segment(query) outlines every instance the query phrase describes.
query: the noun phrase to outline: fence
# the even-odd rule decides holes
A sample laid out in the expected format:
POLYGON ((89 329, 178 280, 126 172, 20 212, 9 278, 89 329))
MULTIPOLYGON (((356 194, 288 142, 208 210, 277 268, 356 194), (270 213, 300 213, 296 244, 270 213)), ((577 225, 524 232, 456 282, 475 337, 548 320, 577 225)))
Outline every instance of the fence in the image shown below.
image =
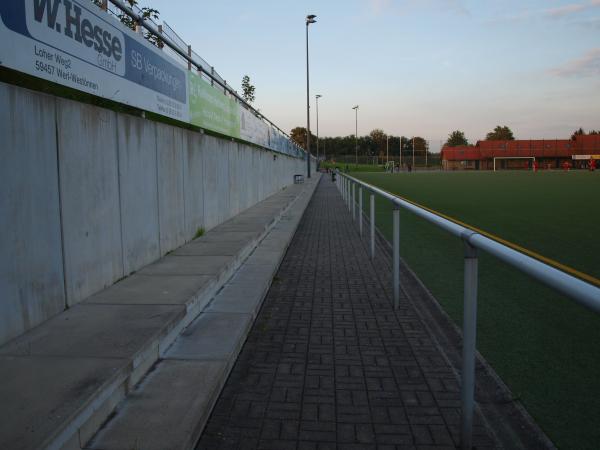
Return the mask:
POLYGON ((192 50, 192 46, 188 44, 165 22, 159 24, 154 21, 152 17, 144 17, 143 10, 135 5, 131 6, 126 0, 92 0, 110 15, 121 21, 125 18, 135 25, 137 30, 141 33, 145 30, 145 37, 159 47, 175 61, 189 70, 195 69, 197 75, 214 85, 223 89, 223 94, 233 99, 257 118, 267 124, 268 143, 278 151, 298 157, 306 157, 304 150, 293 143, 290 136, 248 103, 215 71, 213 67, 192 50))
POLYGON ((393 282, 394 306, 398 309, 400 296, 400 208, 407 210, 430 223, 461 239, 464 245, 464 287, 463 310, 463 339, 461 381, 461 445, 463 449, 470 449, 472 444, 475 380, 475 363, 477 316, 478 264, 478 251, 481 250, 553 289, 563 294, 596 313, 600 313, 600 288, 595 286, 524 254, 470 229, 448 220, 381 189, 337 171, 336 184, 352 215, 354 221, 358 221, 359 234, 363 235, 363 189, 369 193, 370 244, 371 259, 375 257, 375 194, 389 201, 393 204, 393 282))
POLYGON ((423 154, 415 155, 414 161, 411 154, 405 152, 400 159, 398 154, 390 154, 388 159, 386 155, 380 156, 376 156, 348 154, 327 154, 328 160, 333 161, 341 167, 347 164, 352 165, 356 163, 363 165, 385 165, 387 160, 394 161, 397 165, 401 164, 404 169, 409 162, 413 168, 422 168, 441 169, 441 161, 439 153, 429 153, 426 158, 423 154))

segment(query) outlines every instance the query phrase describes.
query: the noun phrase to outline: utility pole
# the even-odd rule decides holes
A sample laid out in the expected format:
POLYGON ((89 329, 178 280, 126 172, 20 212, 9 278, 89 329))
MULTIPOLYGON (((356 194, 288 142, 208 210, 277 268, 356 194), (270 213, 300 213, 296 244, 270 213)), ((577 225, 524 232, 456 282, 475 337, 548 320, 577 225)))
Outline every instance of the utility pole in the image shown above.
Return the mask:
POLYGON ((413 135, 412 142, 412 163, 413 171, 415 168, 415 138, 413 135))

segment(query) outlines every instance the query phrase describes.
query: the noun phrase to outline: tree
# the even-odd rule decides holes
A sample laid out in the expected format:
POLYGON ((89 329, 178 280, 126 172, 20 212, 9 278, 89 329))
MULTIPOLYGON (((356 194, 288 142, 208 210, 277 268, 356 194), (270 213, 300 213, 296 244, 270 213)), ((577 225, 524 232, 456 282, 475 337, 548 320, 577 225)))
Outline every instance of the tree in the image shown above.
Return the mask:
MULTIPOLYGON (((139 8, 139 13, 144 20, 159 20, 159 11, 153 8, 145 7, 139 8)), ((131 29, 135 31, 138 23, 131 17, 120 10, 117 16, 122 23, 131 29)), ((164 45, 161 39, 148 31, 144 31, 144 38, 154 45, 160 48, 164 45)), ((125 1, 133 11, 133 7, 138 5, 138 0, 125 0, 125 1)), ((92 0, 95 5, 99 7, 103 6, 102 0, 92 0)))
POLYGON ((499 126, 499 125, 494 128, 494 130, 486 135, 486 140, 515 140, 513 133, 508 126, 499 126))
POLYGON ((242 96, 247 103, 251 103, 254 102, 255 98, 255 86, 254 86, 250 83, 250 79, 248 75, 244 75, 242 79, 242 84, 241 82, 243 92, 242 96))
POLYGON ((455 130, 449 134, 448 140, 446 141, 445 145, 448 146, 452 147, 465 145, 469 145, 467 138, 465 136, 464 132, 459 130, 455 130))
MULTIPOLYGON (((296 144, 306 150, 306 137, 307 135, 305 127, 294 127, 290 133, 290 137, 296 144)), ((316 137, 311 131, 311 149, 316 149, 316 137)))
POLYGON ((577 136, 582 135, 596 135, 600 134, 600 130, 590 130, 590 131, 586 133, 583 128, 580 127, 580 128, 573 133, 571 137, 571 140, 575 140, 577 136))
POLYGON ((372 152, 381 156, 385 154, 387 135, 383 130, 379 129, 374 129, 369 133, 369 137, 372 142, 366 143, 372 145, 367 145, 367 149, 369 146, 372 152))
POLYGON ((584 135, 586 134, 583 128, 580 127, 579 129, 572 133, 571 140, 575 140, 578 135, 584 135))

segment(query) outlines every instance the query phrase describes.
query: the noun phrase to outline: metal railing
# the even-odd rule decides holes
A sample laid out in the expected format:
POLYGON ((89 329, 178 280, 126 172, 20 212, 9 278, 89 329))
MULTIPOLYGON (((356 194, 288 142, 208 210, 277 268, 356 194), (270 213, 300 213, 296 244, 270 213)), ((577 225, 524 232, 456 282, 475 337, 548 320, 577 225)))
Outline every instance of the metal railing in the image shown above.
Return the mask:
POLYGON ((208 80, 212 84, 222 87, 224 94, 232 97, 244 107, 249 110, 258 118, 267 123, 284 136, 293 144, 296 151, 305 155, 306 151, 294 143, 289 135, 247 102, 230 86, 226 82, 209 64, 192 50, 191 45, 187 45, 165 21, 161 26, 149 18, 143 18, 141 9, 136 6, 132 7, 123 0, 101 0, 101 8, 116 17, 121 12, 127 15, 137 23, 140 30, 143 28, 160 40, 161 46, 172 58, 185 66, 191 71, 194 66, 198 75, 208 80))
POLYGON ((462 226, 379 188, 337 171, 336 184, 354 219, 359 221, 359 234, 363 236, 363 220, 362 207, 363 189, 369 193, 370 201, 370 250, 371 258, 375 258, 375 195, 379 195, 393 204, 393 291, 395 308, 399 308, 400 290, 400 222, 399 209, 403 208, 457 237, 463 241, 464 249, 463 341, 461 377, 461 448, 471 449, 472 441, 474 403, 477 312, 478 266, 478 250, 482 250, 535 279, 572 299, 596 313, 600 313, 600 288, 595 286, 524 254, 466 227, 462 226), (359 190, 358 215, 356 209, 356 186, 359 190))

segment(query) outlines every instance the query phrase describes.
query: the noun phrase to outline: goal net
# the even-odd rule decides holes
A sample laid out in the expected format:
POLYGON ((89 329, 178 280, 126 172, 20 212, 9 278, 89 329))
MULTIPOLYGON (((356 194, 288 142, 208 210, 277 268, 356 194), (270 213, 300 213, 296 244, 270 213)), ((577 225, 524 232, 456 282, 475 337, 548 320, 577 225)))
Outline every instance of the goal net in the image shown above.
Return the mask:
POLYGON ((530 170, 533 168, 533 164, 535 160, 535 157, 493 157, 493 171, 502 170, 530 170))

